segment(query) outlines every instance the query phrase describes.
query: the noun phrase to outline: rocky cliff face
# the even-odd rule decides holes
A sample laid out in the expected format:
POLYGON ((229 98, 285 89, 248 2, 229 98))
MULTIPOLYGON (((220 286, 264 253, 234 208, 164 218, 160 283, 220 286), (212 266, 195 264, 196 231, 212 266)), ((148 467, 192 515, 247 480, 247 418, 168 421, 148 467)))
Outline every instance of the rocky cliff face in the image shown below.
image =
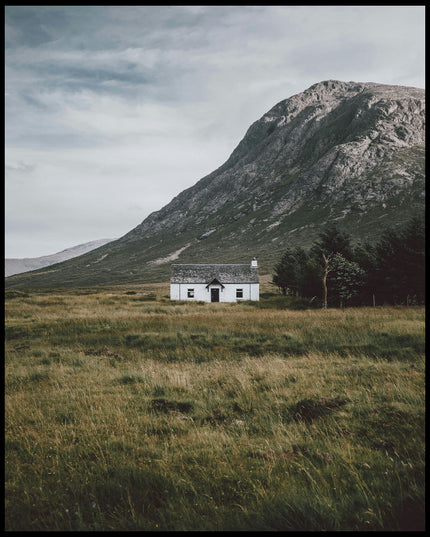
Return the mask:
MULTIPOLYGON (((367 83, 324 81, 277 104, 249 128, 245 136, 225 164, 180 194, 161 210, 153 213, 121 239, 102 248, 107 257, 96 266, 99 270, 103 264, 112 281, 158 279, 167 277, 171 260, 177 259, 181 262, 247 262, 254 255, 258 255, 261 269, 270 270, 285 246, 309 245, 327 222, 338 221, 340 227, 357 239, 378 237, 382 228, 403 224, 411 215, 424 211, 424 173, 425 93, 423 89, 367 83)), ((89 274, 92 262, 87 253, 87 266, 80 265, 80 274, 89 274)))
POLYGON ((162 210, 152 215, 128 234, 127 238, 147 237, 162 229, 186 230, 191 226, 198 226, 212 218, 221 226, 225 223, 224 215, 219 214, 222 208, 233 201, 235 209, 229 217, 239 220, 249 213, 256 213, 266 206, 270 208, 269 222, 277 225, 307 203, 311 207, 343 205, 337 216, 342 217, 354 208, 364 211, 378 204, 382 206, 392 196, 416 184, 423 185, 423 165, 419 155, 423 156, 425 109, 424 90, 406 87, 326 81, 316 84, 304 92, 279 103, 251 126, 242 141, 224 165, 189 189, 183 192, 162 210))

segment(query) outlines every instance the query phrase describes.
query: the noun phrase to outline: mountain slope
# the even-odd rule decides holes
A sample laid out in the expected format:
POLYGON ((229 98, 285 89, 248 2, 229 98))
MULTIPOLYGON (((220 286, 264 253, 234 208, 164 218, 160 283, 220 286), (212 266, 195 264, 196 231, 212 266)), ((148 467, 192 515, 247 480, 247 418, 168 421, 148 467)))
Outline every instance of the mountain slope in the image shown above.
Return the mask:
POLYGON ((148 216, 143 222, 120 239, 84 256, 55 266, 48 275, 36 272, 7 279, 7 286, 89 285, 163 280, 168 278, 172 259, 184 263, 246 262, 255 255, 259 258, 260 272, 270 271, 285 247, 297 245, 309 246, 326 222, 335 221, 355 239, 376 239, 383 228, 402 225, 412 214, 424 213, 425 93, 423 89, 367 83, 326 81, 314 85, 307 90, 277 104, 253 124, 225 164, 178 195, 166 206, 148 216))
POLYGON ((92 241, 69 248, 54 254, 33 258, 5 258, 5 277, 34 270, 58 263, 84 254, 112 241, 114 239, 102 239, 92 241))

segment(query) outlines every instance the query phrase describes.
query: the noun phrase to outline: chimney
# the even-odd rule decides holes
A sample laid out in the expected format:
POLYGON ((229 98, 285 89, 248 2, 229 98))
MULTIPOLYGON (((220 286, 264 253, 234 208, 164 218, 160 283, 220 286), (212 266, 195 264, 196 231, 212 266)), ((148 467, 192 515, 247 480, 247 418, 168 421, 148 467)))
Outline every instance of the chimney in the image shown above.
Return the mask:
POLYGON ((251 267, 256 267, 258 266, 257 261, 258 260, 254 257, 251 262, 251 267))

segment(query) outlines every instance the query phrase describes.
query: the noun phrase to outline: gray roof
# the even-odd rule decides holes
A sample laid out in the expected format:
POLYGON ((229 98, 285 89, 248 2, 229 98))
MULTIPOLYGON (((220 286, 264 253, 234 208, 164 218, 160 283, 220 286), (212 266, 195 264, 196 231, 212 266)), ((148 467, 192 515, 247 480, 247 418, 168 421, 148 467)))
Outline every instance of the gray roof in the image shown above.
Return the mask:
POLYGON ((254 283, 258 283, 258 267, 253 267, 249 264, 171 264, 171 283, 201 283, 210 284, 216 278, 222 284, 235 283, 233 284, 254 283))

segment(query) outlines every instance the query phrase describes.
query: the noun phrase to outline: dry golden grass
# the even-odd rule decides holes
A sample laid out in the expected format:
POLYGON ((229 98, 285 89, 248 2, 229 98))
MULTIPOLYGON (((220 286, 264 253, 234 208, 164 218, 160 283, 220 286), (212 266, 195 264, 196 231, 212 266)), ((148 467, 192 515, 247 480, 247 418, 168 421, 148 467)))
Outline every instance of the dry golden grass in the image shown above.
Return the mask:
POLYGON ((163 288, 136 287, 133 291, 157 295, 128 294, 131 288, 100 289, 87 294, 57 291, 6 298, 5 422, 6 476, 6 530, 64 530, 419 530, 424 524, 424 311, 422 307, 315 310, 261 309, 253 304, 171 304, 163 288))

